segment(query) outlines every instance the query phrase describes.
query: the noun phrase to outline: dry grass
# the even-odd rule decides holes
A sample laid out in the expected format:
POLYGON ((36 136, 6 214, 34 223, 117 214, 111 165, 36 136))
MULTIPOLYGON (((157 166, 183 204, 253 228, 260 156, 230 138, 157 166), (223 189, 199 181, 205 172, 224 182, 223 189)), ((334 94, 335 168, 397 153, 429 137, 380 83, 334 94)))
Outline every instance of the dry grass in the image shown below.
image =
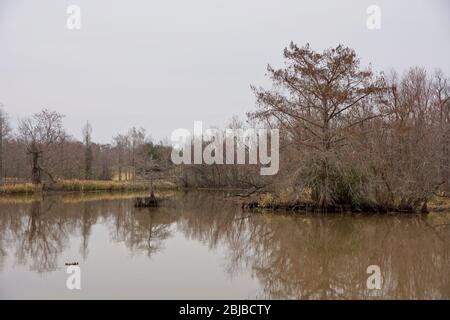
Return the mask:
POLYGON ((450 198, 446 197, 436 196, 432 196, 429 200, 428 204, 427 205, 429 210, 433 211, 437 210, 441 211, 445 211, 450 212, 450 198))
POLYGON ((105 181, 76 180, 65 180, 60 182, 59 182, 55 189, 59 191, 82 192, 103 191, 107 191, 111 192, 116 191, 122 192, 124 191, 145 190, 149 187, 145 184, 134 184, 127 182, 105 181))
MULTIPOLYGON (((83 180, 62 180, 45 190, 51 191, 74 192, 93 192, 97 191, 116 192, 139 191, 145 191, 150 189, 150 184, 146 182, 137 182, 133 183, 129 182, 109 181, 83 180)), ((15 184, 10 184, 0 185, 0 194, 10 194, 8 195, 17 194, 34 194, 42 192, 42 186, 36 186, 31 183, 19 183, 15 184)), ((156 181, 154 184, 154 190, 173 190, 177 188, 176 184, 166 181, 156 181)))
POLYGON ((266 193, 268 194, 265 194, 261 195, 259 203, 263 208, 271 206, 274 202, 274 198, 272 194, 266 193))
POLYGON ((15 184, 10 184, 0 185, 0 194, 25 194, 25 195, 38 193, 42 191, 42 187, 41 186, 37 186, 31 183, 13 183, 15 184))

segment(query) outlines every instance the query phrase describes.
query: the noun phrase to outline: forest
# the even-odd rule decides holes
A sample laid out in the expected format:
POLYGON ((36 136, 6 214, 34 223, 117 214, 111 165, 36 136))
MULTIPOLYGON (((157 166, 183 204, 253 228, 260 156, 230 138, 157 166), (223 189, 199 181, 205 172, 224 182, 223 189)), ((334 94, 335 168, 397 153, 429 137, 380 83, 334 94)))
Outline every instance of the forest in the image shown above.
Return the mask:
POLYGON ((436 196, 446 197, 450 191, 450 80, 443 72, 414 66, 400 73, 394 70, 376 71, 369 66, 362 66, 354 49, 340 45, 317 53, 308 44, 301 46, 292 43, 283 51, 284 65, 280 68, 267 65, 267 74, 273 85, 268 88, 252 85, 251 89, 255 95, 256 107, 243 119, 233 115, 225 128, 278 128, 280 133, 280 170, 275 176, 260 176, 258 165, 217 164, 198 164, 174 165, 171 161, 171 145, 167 142, 155 143, 144 128, 130 128, 128 132, 115 135, 107 145, 92 141, 92 128, 88 121, 82 126, 83 140, 77 140, 64 129, 64 115, 49 108, 18 121, 14 131, 6 107, 0 108, 0 165, 1 181, 0 192, 7 193, 22 184, 30 184, 50 189, 67 181, 94 181, 99 184, 111 181, 133 185, 150 182, 165 181, 182 188, 198 188, 238 190, 235 194, 241 196, 262 195, 262 206, 270 207, 277 203, 312 203, 314 208, 332 208, 349 206, 353 208, 426 212, 429 199, 436 196))

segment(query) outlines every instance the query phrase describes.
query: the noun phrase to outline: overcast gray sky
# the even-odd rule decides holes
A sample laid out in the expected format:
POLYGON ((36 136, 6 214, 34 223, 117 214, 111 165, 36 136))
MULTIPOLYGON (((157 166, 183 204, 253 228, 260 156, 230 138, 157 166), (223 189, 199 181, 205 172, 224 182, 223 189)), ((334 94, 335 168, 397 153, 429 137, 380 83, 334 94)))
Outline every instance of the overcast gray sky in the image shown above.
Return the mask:
POLYGON ((108 143, 114 134, 125 131, 132 126, 144 127, 156 140, 168 136, 176 128, 192 129, 194 120, 203 120, 205 124, 221 126, 234 114, 243 115, 254 108, 254 99, 249 84, 266 85, 268 81, 264 78, 267 62, 278 67, 282 62, 282 50, 291 40, 301 45, 307 42, 317 51, 342 43, 356 49, 364 64, 371 62, 375 70, 387 70, 393 68, 403 72, 408 66, 420 65, 432 70, 439 67, 450 77, 450 1, 442 0, 301 1, 297 0, 103 0, 0 0, 0 99, 14 122, 45 107, 56 110, 66 115, 65 124, 70 134, 80 138, 82 125, 88 120, 92 123, 94 140, 108 143), (78 5, 81 9, 81 30, 66 29, 67 5, 78 5), (381 8, 381 30, 367 30, 367 6, 375 4, 381 8))

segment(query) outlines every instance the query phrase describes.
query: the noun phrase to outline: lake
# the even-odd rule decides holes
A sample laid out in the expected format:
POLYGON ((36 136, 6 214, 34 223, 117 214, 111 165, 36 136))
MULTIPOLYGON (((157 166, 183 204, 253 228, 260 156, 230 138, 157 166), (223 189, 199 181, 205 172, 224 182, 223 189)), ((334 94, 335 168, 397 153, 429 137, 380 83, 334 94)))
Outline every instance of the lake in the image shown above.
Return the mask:
POLYGON ((20 197, 4 197, 0 199, 0 299, 381 299, 450 299, 450 213, 434 213, 425 217, 418 215, 325 215, 317 216, 276 212, 243 212, 238 202, 223 198, 223 194, 207 192, 177 192, 169 195, 159 208, 134 209, 132 194, 105 194, 48 196, 43 199, 20 197), (81 273, 81 290, 70 290, 65 286, 68 276, 66 263, 78 262, 81 273), (381 289, 367 288, 368 266, 378 266, 382 276, 381 289))

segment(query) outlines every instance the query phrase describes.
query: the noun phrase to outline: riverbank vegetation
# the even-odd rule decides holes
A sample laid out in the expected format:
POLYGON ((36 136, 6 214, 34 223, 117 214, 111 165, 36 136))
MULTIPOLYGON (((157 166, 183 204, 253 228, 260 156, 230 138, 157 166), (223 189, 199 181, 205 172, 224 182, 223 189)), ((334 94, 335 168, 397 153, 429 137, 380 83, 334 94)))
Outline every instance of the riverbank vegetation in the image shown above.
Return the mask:
MULTIPOLYGON (((352 49, 339 46, 319 53, 312 50, 308 45, 301 47, 292 44, 284 50, 285 66, 279 69, 269 66, 268 75, 274 84, 270 89, 253 87, 257 102, 257 110, 249 114, 249 118, 260 125, 280 129, 280 171, 277 176, 270 178, 254 176, 253 184, 276 195, 288 190, 290 198, 286 201, 281 201, 275 197, 268 205, 267 198, 256 200, 258 206, 287 209, 307 207, 314 211, 376 211, 427 212, 429 198, 438 193, 446 196, 449 191, 450 84, 441 71, 431 73, 415 66, 399 76, 394 70, 387 73, 377 73, 369 68, 361 68, 358 57, 352 49)), ((248 201, 254 204, 255 200, 248 201)))
POLYGON ((299 46, 292 43, 284 51, 285 65, 279 68, 268 65, 267 73, 274 86, 267 88, 252 86, 256 101, 256 108, 245 120, 234 117, 226 127, 235 129, 256 128, 275 128, 280 130, 280 170, 275 176, 260 176, 260 165, 214 164, 173 165, 170 160, 171 147, 163 143, 154 143, 144 129, 131 128, 127 133, 115 135, 111 144, 97 144, 91 140, 92 128, 88 122, 83 129, 83 141, 78 141, 64 131, 62 114, 47 109, 27 119, 19 120, 17 132, 12 132, 6 113, 2 110, 0 116, 2 145, 0 149, 1 176, 22 181, 29 181, 33 184, 2 185, 4 192, 32 192, 49 184, 69 191, 120 190, 139 185, 138 180, 151 185, 162 178, 185 188, 246 189, 236 195, 262 207, 289 209, 307 207, 314 211, 374 211, 427 212, 430 200, 437 195, 446 197, 450 192, 450 82, 441 70, 431 72, 423 68, 413 67, 400 74, 395 71, 378 72, 361 64, 355 50, 340 45, 317 53, 309 45, 299 46))

